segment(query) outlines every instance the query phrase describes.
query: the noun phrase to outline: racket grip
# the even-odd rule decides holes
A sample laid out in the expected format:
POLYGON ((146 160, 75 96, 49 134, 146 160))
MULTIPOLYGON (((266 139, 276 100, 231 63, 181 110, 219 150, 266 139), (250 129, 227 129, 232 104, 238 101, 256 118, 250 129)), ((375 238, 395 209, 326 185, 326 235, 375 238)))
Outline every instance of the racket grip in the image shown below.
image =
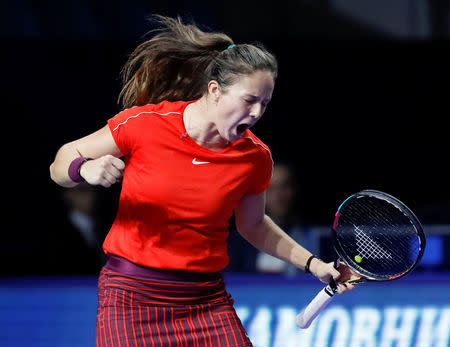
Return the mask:
POLYGON ((335 294, 335 290, 333 290, 332 286, 328 285, 328 286, 324 287, 305 308, 301 313, 297 315, 296 319, 296 323, 299 328, 305 329, 309 327, 312 322, 322 310, 324 310, 335 294))

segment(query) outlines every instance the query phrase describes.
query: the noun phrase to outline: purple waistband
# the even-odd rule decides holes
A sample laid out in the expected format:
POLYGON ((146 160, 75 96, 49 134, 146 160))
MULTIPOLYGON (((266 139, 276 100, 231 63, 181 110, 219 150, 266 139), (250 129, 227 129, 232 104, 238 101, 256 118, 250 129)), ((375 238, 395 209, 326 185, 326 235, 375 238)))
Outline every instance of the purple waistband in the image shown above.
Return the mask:
POLYGON ((105 268, 112 271, 133 276, 156 280, 190 282, 203 282, 216 281, 222 277, 219 272, 193 272, 181 270, 172 270, 152 268, 138 265, 120 256, 109 254, 107 264, 106 262, 105 268))

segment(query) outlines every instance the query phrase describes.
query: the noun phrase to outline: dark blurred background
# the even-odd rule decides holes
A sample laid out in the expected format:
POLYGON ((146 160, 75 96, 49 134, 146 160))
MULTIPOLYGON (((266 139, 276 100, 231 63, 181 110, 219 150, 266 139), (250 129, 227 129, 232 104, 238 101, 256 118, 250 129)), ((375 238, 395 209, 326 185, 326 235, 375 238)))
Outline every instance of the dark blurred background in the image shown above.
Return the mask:
MULTIPOLYGON (((383 190, 397 197, 412 208, 436 240, 440 252, 449 247, 450 219, 449 119, 450 111, 450 47, 449 0, 358 1, 354 0, 226 1, 177 1, 112 0, 46 1, 17 0, 0 2, 1 76, 2 100, 4 221, 0 240, 2 267, 0 274, 4 276, 71 274, 96 274, 103 261, 98 248, 114 217, 120 186, 107 189, 83 186, 70 193, 50 181, 48 169, 60 145, 88 134, 105 125, 107 119, 120 111, 117 98, 120 89, 119 72, 128 55, 152 27, 147 17, 155 13, 186 18, 212 30, 226 32, 238 43, 261 41, 279 58, 280 70, 273 100, 261 122, 253 130, 272 150, 275 162, 289 162, 294 169, 297 192, 295 212, 303 225, 329 227, 339 202, 356 191, 369 188, 383 190)), ((443 255, 434 266, 444 268, 449 260, 443 255)))

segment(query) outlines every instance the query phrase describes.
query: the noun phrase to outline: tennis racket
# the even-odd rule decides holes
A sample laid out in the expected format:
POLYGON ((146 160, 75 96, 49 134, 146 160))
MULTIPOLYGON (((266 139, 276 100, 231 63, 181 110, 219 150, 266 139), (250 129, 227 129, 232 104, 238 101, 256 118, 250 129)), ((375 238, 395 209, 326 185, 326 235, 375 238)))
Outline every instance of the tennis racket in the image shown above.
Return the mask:
MULTIPOLYGON (((394 197, 381 191, 371 190, 363 190, 347 198, 339 207, 336 213, 332 228, 333 244, 337 257, 336 265, 342 262, 357 276, 346 283, 357 283, 371 281, 391 281, 402 277, 409 273, 417 266, 424 252, 426 241, 422 226, 412 211, 404 204, 394 197)), ((296 324, 302 329, 308 328, 317 315, 327 306, 337 291, 337 284, 332 280, 329 285, 322 289, 308 305, 296 318, 296 324)))

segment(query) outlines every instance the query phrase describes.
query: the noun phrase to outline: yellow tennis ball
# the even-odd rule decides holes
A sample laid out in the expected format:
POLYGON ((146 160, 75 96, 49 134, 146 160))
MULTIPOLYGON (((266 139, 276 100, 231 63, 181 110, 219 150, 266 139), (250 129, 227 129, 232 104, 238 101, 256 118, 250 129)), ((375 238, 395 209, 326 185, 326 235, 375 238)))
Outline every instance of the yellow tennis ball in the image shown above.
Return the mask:
POLYGON ((354 258, 357 263, 361 263, 362 259, 363 258, 359 255, 356 255, 354 258))

